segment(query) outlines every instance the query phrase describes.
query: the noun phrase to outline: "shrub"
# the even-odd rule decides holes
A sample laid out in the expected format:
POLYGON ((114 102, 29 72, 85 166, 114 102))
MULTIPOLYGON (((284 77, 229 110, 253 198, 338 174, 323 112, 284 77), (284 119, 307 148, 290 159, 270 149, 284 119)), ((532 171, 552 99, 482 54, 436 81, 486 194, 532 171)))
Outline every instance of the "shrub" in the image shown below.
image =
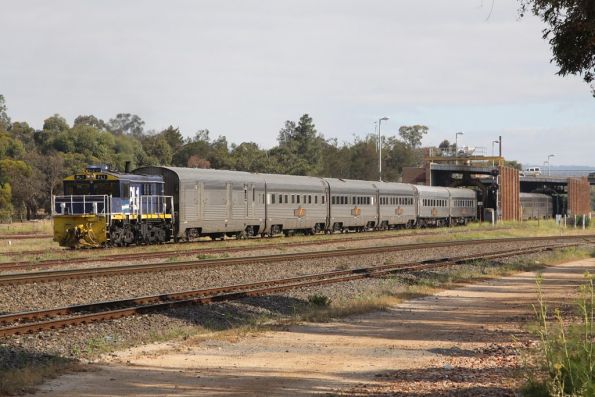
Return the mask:
POLYGON ((331 301, 331 300, 328 296, 316 294, 308 296, 308 302, 310 305, 322 307, 326 307, 330 305, 331 301))
POLYGON ((586 282, 579 288, 580 298, 577 304, 578 316, 570 316, 566 319, 559 309, 550 310, 544 301, 541 276, 537 278, 538 296, 538 304, 534 306, 535 313, 539 322, 538 333, 540 340, 538 353, 541 375, 541 381, 531 379, 525 388, 525 395, 544 395, 542 391, 547 390, 547 395, 554 396, 595 396, 595 334, 594 330, 595 308, 595 297, 593 279, 589 273, 585 273, 586 282))

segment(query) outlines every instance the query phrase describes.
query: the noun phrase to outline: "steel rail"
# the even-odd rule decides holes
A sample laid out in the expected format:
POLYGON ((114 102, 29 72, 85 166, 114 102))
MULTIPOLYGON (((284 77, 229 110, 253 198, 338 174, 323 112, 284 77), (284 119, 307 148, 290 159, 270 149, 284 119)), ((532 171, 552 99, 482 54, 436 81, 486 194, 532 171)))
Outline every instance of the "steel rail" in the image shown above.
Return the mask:
MULTIPOLYGON (((0 262, 0 271, 31 267, 48 267, 69 264, 82 263, 113 262, 128 259, 144 259, 159 258, 173 256, 189 256, 197 254, 210 254, 224 252, 235 252, 250 251, 269 248, 313 246, 337 243, 345 243, 361 241, 378 240, 383 240, 404 237, 428 236, 444 234, 445 233, 430 232, 426 233, 414 233, 377 236, 336 238, 328 239, 324 239, 323 235, 319 235, 320 239, 309 241, 294 242, 288 241, 274 244, 268 243, 256 245, 227 247, 189 249, 180 251, 176 251, 168 249, 157 252, 146 252, 122 253, 102 255, 97 255, 92 258, 86 257, 80 257, 53 259, 20 261, 0 262)), ((63 254, 69 252, 78 253, 82 251, 74 251, 63 249, 58 249, 54 250, 37 250, 21 252, 5 253, 6 256, 16 257, 30 254, 55 253, 63 254)), ((453 231, 446 232, 449 233, 470 233, 470 230, 453 231)), ((201 244, 208 243, 215 243, 218 241, 204 241, 200 242, 192 242, 201 244)), ((494 228, 487 231, 505 230, 510 228, 494 228)), ((87 250, 96 252, 97 248, 92 248, 87 250)), ((168 247, 177 244, 175 243, 165 245, 168 247)))
MULTIPOLYGON (((53 309, 10 314, 0 316, 0 324, 4 324, 34 319, 52 319, 34 323, 17 324, 0 329, 0 337, 60 328, 68 326, 106 320, 147 313, 166 308, 190 304, 203 304, 234 300, 300 288, 351 281, 364 278, 379 277, 399 272, 418 271, 465 263, 474 260, 500 258, 554 250, 550 244, 529 249, 516 249, 484 254, 475 254, 451 258, 444 258, 419 262, 400 264, 393 264, 316 274, 244 284, 180 292, 112 301, 101 302, 53 309), (84 313, 68 318, 55 318, 55 317, 88 311, 97 311, 93 313, 84 313)), ((576 246, 582 243, 565 244, 565 246, 576 246)))
POLYGON ((96 277, 165 271, 183 270, 200 267, 213 267, 239 265, 245 265, 257 263, 273 263, 291 261, 365 255, 421 249, 440 248, 458 246, 514 242, 532 242, 570 240, 578 238, 574 236, 542 237, 472 240, 446 241, 393 245, 340 249, 309 252, 236 257, 230 258, 195 260, 160 263, 124 265, 103 267, 18 273, 0 275, 0 285, 10 285, 45 282, 96 277))

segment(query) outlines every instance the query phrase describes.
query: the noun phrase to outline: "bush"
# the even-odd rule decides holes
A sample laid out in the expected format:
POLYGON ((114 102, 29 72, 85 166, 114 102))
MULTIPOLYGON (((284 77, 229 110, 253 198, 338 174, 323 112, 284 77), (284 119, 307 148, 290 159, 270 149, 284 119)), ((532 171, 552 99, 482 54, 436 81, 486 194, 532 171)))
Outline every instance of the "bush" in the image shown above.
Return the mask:
POLYGON ((534 306, 535 313, 539 323, 538 334, 540 338, 539 353, 538 358, 540 366, 541 382, 533 378, 525 387, 525 395, 532 396, 540 395, 559 396, 595 396, 595 332, 594 327, 595 311, 595 297, 593 279, 589 273, 585 273, 586 282, 580 288, 580 298, 577 304, 578 316, 570 316, 565 319, 559 309, 555 309, 552 313, 545 303, 541 287, 542 281, 540 276, 537 281, 538 291, 538 305, 534 306), (542 393, 547 389, 547 394, 542 393))
POLYGON ((330 298, 324 295, 314 294, 316 295, 312 295, 308 296, 308 302, 309 304, 314 306, 325 307, 329 306, 331 302, 330 298))
POLYGON ((583 223, 583 219, 584 217, 585 227, 589 227, 591 223, 591 219, 588 216, 584 215, 577 215, 576 218, 573 216, 569 216, 567 220, 567 225, 572 226, 582 227, 583 223))

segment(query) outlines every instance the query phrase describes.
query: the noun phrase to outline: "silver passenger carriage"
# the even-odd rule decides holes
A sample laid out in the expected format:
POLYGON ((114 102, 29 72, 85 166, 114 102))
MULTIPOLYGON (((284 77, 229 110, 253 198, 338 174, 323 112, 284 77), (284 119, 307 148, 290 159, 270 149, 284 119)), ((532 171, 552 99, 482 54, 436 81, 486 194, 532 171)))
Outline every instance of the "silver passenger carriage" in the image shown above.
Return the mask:
POLYGON ((553 217, 553 201, 551 196, 545 194, 533 193, 520 193, 521 216, 522 220, 539 219, 545 219, 553 217))
POLYGON ((448 188, 442 187, 437 187, 418 185, 413 185, 417 193, 417 212, 418 224, 420 227, 431 226, 444 226, 448 225, 450 214, 449 202, 450 196, 448 188))
POLYGON ((329 219, 328 228, 333 231, 363 230, 376 227, 378 224, 378 217, 377 196, 378 190, 374 182, 354 180, 330 178, 322 178, 328 184, 330 200, 329 213, 329 219))
POLYGON ((222 238, 227 235, 242 238, 262 233, 265 226, 265 180, 262 175, 245 172, 207 169, 170 167, 149 167, 137 168, 134 173, 146 175, 162 175, 165 182, 165 194, 173 196, 175 208, 179 211, 176 217, 176 238, 189 239, 204 236, 215 238, 222 238))
POLYGON ((317 233, 326 229, 328 205, 327 200, 327 187, 323 180, 315 177, 268 174, 259 174, 266 182, 266 204, 267 209, 265 233, 272 235, 278 234, 282 232, 287 235, 292 235, 296 230, 309 234, 317 233))
POLYGON ((450 196, 450 225, 459 224, 467 224, 468 222, 477 218, 477 195, 475 191, 471 189, 459 188, 447 188, 450 196))
POLYGON ((415 226, 416 222, 416 207, 415 190, 413 185, 400 183, 376 182, 375 184, 378 189, 379 221, 379 227, 385 229, 399 227, 405 227, 409 228, 415 226))

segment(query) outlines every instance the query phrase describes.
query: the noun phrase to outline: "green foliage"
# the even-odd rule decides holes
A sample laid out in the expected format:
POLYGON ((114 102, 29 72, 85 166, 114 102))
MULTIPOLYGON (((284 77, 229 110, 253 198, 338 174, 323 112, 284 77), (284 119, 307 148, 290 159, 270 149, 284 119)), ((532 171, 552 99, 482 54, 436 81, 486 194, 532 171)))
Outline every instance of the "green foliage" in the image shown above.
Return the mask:
POLYGON ((312 295, 308 296, 308 303, 311 305, 321 307, 326 307, 330 305, 331 301, 331 300, 328 296, 317 294, 312 295))
POLYGON ((429 130, 427 126, 419 125, 414 125, 412 126, 403 126, 399 128, 399 134, 403 141, 408 145, 413 148, 420 147, 423 136, 427 134, 429 130))
POLYGON ((580 298, 577 304, 578 316, 569 315, 565 317, 560 309, 551 310, 545 302, 542 287, 542 278, 538 277, 537 281, 538 293, 538 304, 533 307, 539 324, 537 332, 540 339, 539 354, 540 366, 538 374, 532 374, 525 391, 526 395, 537 395, 531 393, 547 391, 547 394, 538 394, 553 396, 590 396, 595 395, 595 334, 594 330, 595 310, 595 294, 592 275, 585 273, 585 283, 579 288, 580 298))
MULTIPOLYGON (((539 17, 546 25, 542 32, 544 39, 548 40, 553 52, 553 60, 559 67, 558 74, 564 76, 569 75, 581 75, 586 83, 592 83, 595 78, 595 3, 591 0, 521 0, 521 17, 524 13, 529 12, 539 17)), ((595 88, 591 84, 593 94, 595 97, 595 88)))
POLYGON ((7 113, 7 107, 6 105, 4 96, 0 94, 0 130, 4 130, 4 131, 8 130, 11 124, 11 120, 7 113))
POLYGON ((12 201, 12 190, 10 184, 7 182, 3 183, 0 183, 0 220, 10 217, 13 211, 12 201))

